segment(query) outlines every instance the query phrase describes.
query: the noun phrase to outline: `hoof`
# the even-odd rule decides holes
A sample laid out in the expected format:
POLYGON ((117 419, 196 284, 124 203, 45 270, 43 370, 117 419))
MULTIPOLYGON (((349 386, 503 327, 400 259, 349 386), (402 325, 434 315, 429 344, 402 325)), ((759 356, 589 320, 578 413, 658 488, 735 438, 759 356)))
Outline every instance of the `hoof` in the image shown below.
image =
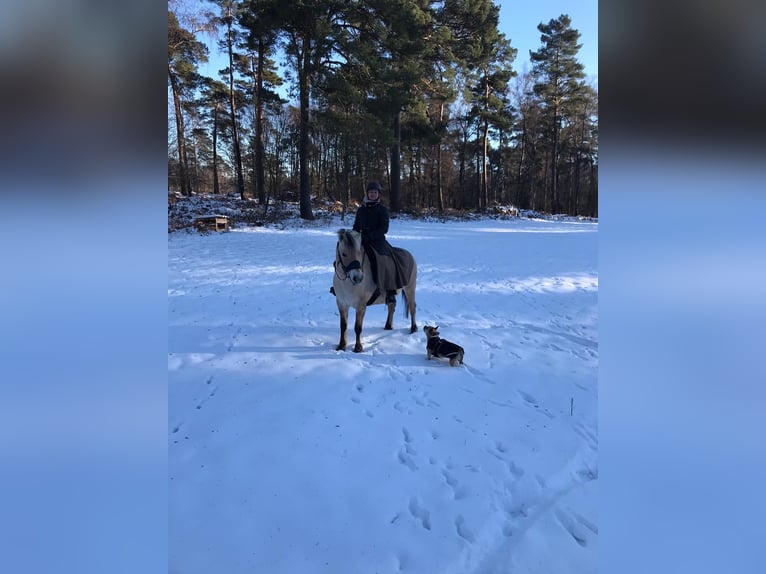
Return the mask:
POLYGON ((411 334, 416 332, 418 330, 416 325, 412 325, 410 331, 411 334))
POLYGON ((344 351, 346 348, 346 346, 344 345, 339 344, 336 348, 336 351, 344 351))
POLYGON ((361 344, 358 344, 354 346, 353 352, 358 353, 363 351, 363 348, 361 344))
POLYGON ((393 329, 392 325, 388 324, 387 323, 384 327, 384 330, 391 330, 393 329))

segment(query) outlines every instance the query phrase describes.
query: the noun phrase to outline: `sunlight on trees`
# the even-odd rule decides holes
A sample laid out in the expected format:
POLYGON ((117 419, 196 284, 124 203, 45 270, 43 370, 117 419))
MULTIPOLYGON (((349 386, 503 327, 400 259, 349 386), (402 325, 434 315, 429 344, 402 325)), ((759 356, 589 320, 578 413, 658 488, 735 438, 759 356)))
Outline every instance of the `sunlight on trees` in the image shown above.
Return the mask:
POLYGON ((299 202, 302 218, 312 219, 312 201, 329 200, 347 206, 361 196, 366 180, 381 180, 390 210, 485 210, 497 205, 576 215, 598 216, 598 91, 584 80, 583 65, 578 61, 579 33, 565 13, 540 25, 540 49, 530 53, 532 68, 518 72, 514 43, 498 31, 499 5, 489 0, 430 2, 423 0, 366 2, 326 0, 285 4, 272 0, 204 0, 194 15, 179 0, 169 3, 169 111, 174 117, 168 132, 169 190, 185 194, 232 193, 254 198, 265 209, 274 200, 299 202), (219 78, 202 78, 197 69, 207 56, 200 38, 214 30, 229 64, 219 78), (276 90, 286 84, 295 100, 288 102, 276 90), (185 9, 181 24, 173 10, 185 9))

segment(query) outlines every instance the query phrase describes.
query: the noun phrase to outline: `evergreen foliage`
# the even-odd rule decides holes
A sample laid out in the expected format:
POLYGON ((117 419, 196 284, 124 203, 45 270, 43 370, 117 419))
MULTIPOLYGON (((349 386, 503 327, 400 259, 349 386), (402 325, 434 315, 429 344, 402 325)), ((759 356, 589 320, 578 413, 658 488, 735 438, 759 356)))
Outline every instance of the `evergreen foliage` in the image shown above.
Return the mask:
POLYGON ((538 78, 533 90, 542 100, 542 120, 548 142, 550 173, 550 181, 546 186, 546 207, 557 213, 561 211, 562 203, 559 192, 559 169, 563 153, 566 149, 560 140, 562 129, 573 120, 573 112, 583 94, 583 65, 575 58, 581 46, 577 42, 581 34, 572 28, 569 16, 564 14, 546 24, 539 24, 538 29, 541 33, 542 45, 538 51, 530 52, 534 72, 538 78))
POLYGON ((517 73, 517 50, 498 28, 500 5, 490 0, 295 0, 208 0, 219 9, 212 20, 218 27, 221 50, 230 60, 220 79, 200 78, 196 66, 207 58, 205 47, 191 31, 183 29, 169 10, 169 83, 176 129, 169 131, 169 188, 188 195, 194 192, 235 193, 256 198, 265 209, 272 198, 299 202, 301 217, 313 219, 312 201, 325 198, 340 202, 345 210, 362 197, 366 180, 380 180, 392 212, 421 209, 487 209, 496 204, 514 204, 517 208, 597 217, 598 147, 598 88, 585 83, 582 64, 577 60, 579 34, 566 14, 539 25, 541 46, 529 54, 533 69, 517 73), (286 81, 295 104, 284 102, 276 91, 286 81))
POLYGON ((168 10, 168 78, 174 110, 176 146, 178 155, 177 174, 169 173, 170 181, 176 180, 176 184, 182 194, 188 196, 192 194, 188 157, 189 151, 187 147, 184 108, 193 96, 194 90, 200 83, 202 79, 198 72, 197 65, 201 62, 207 61, 208 51, 204 43, 198 41, 193 33, 180 25, 174 12, 168 10))

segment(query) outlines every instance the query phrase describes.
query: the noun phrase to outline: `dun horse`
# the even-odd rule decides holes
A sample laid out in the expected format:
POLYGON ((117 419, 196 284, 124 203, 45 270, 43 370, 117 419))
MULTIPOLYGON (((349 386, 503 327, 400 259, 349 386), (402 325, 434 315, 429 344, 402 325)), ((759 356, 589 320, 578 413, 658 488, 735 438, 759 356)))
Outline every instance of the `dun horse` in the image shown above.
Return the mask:
MULTIPOLYGON (((341 228, 338 232, 334 270, 333 286, 340 315, 340 339, 336 350, 345 350, 347 344, 346 336, 349 308, 355 308, 355 320, 354 329, 356 336, 354 352, 363 352, 361 336, 366 308, 369 305, 385 304, 385 291, 381 290, 375 297, 376 285, 373 280, 371 264, 362 245, 361 236, 358 232, 341 228)), ((412 260, 412 271, 407 280, 407 285, 400 289, 405 306, 405 317, 409 314, 411 319, 410 334, 418 331, 415 319, 416 309, 415 291, 417 276, 417 267, 411 254, 404 249, 394 248, 402 258, 412 260)), ((387 304, 388 312, 384 329, 392 329, 395 303, 387 304)))

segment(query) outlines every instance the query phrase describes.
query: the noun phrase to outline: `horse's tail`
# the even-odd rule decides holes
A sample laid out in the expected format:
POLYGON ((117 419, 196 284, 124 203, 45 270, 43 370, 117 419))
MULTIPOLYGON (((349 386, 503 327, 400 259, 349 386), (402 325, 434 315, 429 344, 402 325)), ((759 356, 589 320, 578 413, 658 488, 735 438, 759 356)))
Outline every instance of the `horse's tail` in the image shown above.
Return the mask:
POLYGON ((406 290, 403 288, 401 292, 402 294, 402 299, 404 310, 404 316, 405 318, 409 318, 409 307, 407 297, 406 290))

